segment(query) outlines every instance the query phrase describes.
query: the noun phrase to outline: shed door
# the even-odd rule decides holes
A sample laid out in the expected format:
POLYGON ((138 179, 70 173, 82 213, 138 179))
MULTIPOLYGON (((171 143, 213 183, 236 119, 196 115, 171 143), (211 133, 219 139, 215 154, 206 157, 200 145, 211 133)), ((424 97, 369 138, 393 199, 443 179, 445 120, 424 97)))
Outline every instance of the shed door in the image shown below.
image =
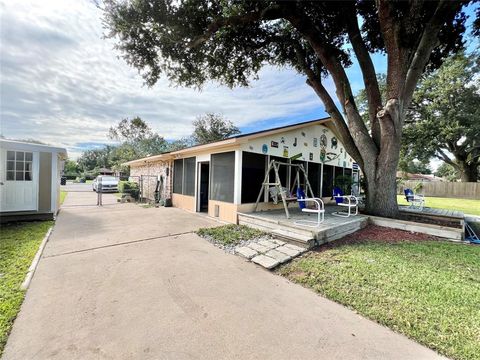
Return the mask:
POLYGON ((38 182, 39 174, 38 170, 39 156, 39 152, 19 151, 0 149, 0 212, 15 211, 30 211, 38 209, 38 182))

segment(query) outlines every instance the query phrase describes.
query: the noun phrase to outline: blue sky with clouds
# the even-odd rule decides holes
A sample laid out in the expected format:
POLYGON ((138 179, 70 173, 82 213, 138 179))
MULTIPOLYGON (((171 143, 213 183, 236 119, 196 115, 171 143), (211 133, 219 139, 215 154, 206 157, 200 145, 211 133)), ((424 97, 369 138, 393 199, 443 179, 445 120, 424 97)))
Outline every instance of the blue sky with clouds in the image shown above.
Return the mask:
MULTIPOLYGON (((249 88, 237 88, 232 90, 217 84, 208 84, 201 92, 191 89, 171 86, 165 79, 152 88, 144 87, 141 78, 134 69, 128 67, 113 48, 113 43, 102 38, 101 11, 90 0, 0 0, 1 17, 0 94, 1 134, 9 138, 33 138, 53 145, 67 147, 70 157, 75 158, 85 149, 96 147, 111 141, 105 136, 109 128, 123 118, 140 116, 150 124, 153 129, 169 140, 188 135, 192 132, 191 122, 199 115, 209 112, 221 113, 234 122, 244 132, 248 132, 326 116, 323 105, 312 91, 305 83, 305 79, 291 70, 265 67, 249 88)), ((362 87, 362 78, 358 67, 354 65, 348 71, 355 91, 362 87)), ((385 58, 381 55, 374 55, 377 72, 385 72, 385 58)), ((334 90, 331 82, 327 81, 327 88, 334 90)))

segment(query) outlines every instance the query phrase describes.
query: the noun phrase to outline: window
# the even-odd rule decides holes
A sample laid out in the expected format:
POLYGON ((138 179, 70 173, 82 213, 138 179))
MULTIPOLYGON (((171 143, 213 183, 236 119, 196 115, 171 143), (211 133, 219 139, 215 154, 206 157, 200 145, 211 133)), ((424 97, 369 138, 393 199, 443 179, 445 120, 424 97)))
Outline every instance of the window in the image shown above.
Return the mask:
POLYGON ((182 194, 183 174, 183 159, 179 159, 174 161, 174 165, 173 184, 173 193, 182 194))
POLYGON ((6 180, 11 181, 32 181, 32 170, 33 154, 32 152, 12 151, 7 151, 7 163, 6 180))
MULTIPOLYGON (((262 186, 265 177, 266 165, 266 155, 252 153, 243 151, 242 154, 242 180, 241 203, 255 203, 262 186)), ((263 197, 260 201, 263 202, 263 197)))
POLYGON ((235 152, 226 152, 228 153, 211 154, 211 174, 210 197, 211 200, 215 200, 233 203, 234 195, 234 185, 235 163, 235 152))
POLYGON ((189 157, 191 158, 179 159, 174 161, 173 188, 173 193, 182 194, 190 196, 194 196, 195 190, 195 171, 196 157, 189 157))
POLYGON ((192 157, 184 159, 184 188, 183 194, 185 195, 194 196, 195 192, 195 169, 196 159, 195 157, 192 157))

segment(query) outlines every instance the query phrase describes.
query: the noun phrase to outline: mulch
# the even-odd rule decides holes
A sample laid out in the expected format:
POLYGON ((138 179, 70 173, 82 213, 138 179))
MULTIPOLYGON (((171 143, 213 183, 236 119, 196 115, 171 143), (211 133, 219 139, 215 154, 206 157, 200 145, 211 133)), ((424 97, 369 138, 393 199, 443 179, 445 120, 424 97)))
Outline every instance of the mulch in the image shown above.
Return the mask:
POLYGON ((361 243, 372 242, 388 243, 413 242, 439 240, 435 236, 419 233, 384 227, 373 225, 368 225, 368 226, 354 233, 329 243, 321 245, 313 250, 319 252, 344 245, 361 243))

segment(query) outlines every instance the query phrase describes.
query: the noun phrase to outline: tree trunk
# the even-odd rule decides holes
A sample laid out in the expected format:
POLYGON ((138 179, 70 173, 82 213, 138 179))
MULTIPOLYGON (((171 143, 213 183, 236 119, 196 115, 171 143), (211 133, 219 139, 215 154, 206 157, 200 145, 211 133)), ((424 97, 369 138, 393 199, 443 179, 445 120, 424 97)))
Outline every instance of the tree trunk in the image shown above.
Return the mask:
POLYGON ((466 162, 461 161, 460 163, 459 161, 461 183, 462 182, 477 182, 479 177, 478 168, 478 164, 476 163, 467 164, 466 162))

